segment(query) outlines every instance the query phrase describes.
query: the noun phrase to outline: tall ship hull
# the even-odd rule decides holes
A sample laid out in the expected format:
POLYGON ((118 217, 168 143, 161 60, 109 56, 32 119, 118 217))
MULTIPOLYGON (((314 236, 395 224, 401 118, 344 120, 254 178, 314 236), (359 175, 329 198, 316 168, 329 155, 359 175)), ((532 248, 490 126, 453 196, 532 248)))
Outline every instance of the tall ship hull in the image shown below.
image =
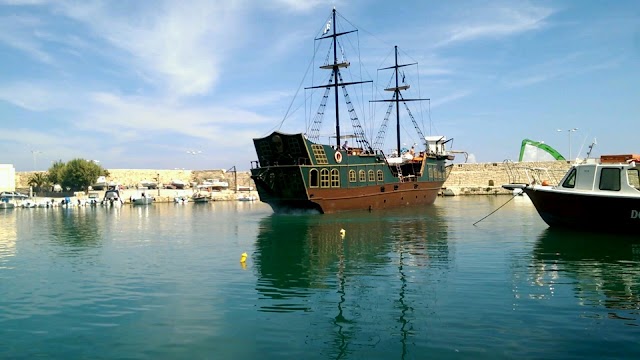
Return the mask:
POLYGON ((445 146, 450 141, 443 136, 425 136, 410 111, 407 102, 430 100, 418 98, 407 98, 402 94, 411 88, 405 80, 405 68, 417 63, 400 63, 398 47, 394 47, 395 60, 393 65, 379 70, 392 70, 391 80, 380 89, 392 93, 391 98, 369 101, 387 104, 387 110, 375 140, 370 143, 363 127, 347 90, 351 86, 372 83, 355 78, 353 82, 342 76, 353 76, 354 72, 346 69, 352 65, 346 56, 341 38, 358 30, 347 30, 336 24, 339 16, 335 8, 320 34, 314 39, 320 43, 315 49, 321 49, 321 43, 327 44, 327 56, 319 68, 330 73, 324 84, 309 87, 304 90, 319 90, 324 92, 319 104, 317 113, 304 133, 288 134, 276 130, 265 137, 253 139, 258 159, 252 163, 251 176, 256 185, 260 200, 270 205, 275 212, 293 212, 301 210, 312 210, 322 213, 330 213, 352 210, 373 210, 433 204, 452 169, 447 160, 453 160, 453 155, 447 152, 445 146), (328 137, 335 139, 333 144, 324 144, 320 141, 323 117, 328 107, 329 99, 333 99, 335 132, 328 137), (400 108, 406 108, 406 114, 416 133, 406 137, 414 145, 408 150, 401 141, 401 127, 400 108), (395 112, 395 139, 393 149, 384 152, 384 142, 387 136, 388 121, 395 112), (340 97, 344 99, 343 118, 341 127, 340 97), (350 125, 349 134, 344 133, 345 125, 350 125))
POLYGON ((251 173, 261 200, 270 205, 275 212, 290 212, 298 210, 313 210, 323 213, 329 213, 352 210, 374 210, 398 207, 433 204, 451 170, 451 165, 446 165, 446 160, 451 159, 450 155, 437 153, 437 145, 444 142, 433 142, 433 153, 414 158, 401 164, 390 164, 382 153, 364 153, 361 149, 335 150, 333 146, 313 143, 300 134, 286 134, 275 132, 266 137, 253 140, 260 160, 254 163, 251 173))

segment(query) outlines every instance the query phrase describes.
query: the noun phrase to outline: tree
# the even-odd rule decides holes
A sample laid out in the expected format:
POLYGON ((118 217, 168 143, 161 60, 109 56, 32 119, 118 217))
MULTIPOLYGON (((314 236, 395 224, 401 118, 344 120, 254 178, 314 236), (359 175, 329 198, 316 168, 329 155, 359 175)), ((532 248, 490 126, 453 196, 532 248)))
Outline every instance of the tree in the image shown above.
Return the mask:
POLYGON ((95 162, 77 158, 70 161, 66 164, 63 179, 61 185, 66 188, 69 188, 76 191, 79 190, 84 190, 94 183, 99 176, 103 176, 107 172, 95 162))
POLYGON ((50 184, 48 176, 48 174, 44 172, 37 172, 33 174, 32 174, 28 181, 28 185, 34 188, 34 190, 38 192, 49 185, 50 184))
POLYGON ((48 180, 54 184, 60 184, 64 188, 68 188, 74 191, 83 190, 87 189, 90 185, 94 183, 99 176, 109 176, 109 172, 95 162, 77 158, 72 160, 67 163, 60 161, 55 162, 48 171, 48 180))
POLYGON ((64 176, 66 165, 65 163, 60 160, 58 160, 49 168, 48 173, 48 180, 53 184, 61 184, 64 176))

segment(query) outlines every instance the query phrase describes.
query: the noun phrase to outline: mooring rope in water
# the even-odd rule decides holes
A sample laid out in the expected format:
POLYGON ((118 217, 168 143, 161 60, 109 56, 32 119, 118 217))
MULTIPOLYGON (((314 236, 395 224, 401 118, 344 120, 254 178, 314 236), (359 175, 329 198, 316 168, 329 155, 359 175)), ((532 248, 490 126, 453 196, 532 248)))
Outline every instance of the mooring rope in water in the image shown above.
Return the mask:
POLYGON ((514 194, 516 195, 513 195, 511 199, 510 199, 502 205, 484 217, 474 223, 473 222, 473 226, 485 219, 491 215, 496 212, 503 207, 512 200, 516 197, 520 195, 518 194, 514 194))

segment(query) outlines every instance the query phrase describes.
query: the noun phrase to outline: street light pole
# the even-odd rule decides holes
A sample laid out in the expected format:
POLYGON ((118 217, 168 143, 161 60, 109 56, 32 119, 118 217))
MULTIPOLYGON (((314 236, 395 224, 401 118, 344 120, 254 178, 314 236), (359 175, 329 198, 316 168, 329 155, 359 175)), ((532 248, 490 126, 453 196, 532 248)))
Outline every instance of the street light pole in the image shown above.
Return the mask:
POLYGON ((564 130, 560 129, 556 130, 559 132, 567 131, 568 132, 569 146, 569 160, 572 161, 572 156, 571 137, 571 133, 576 131, 579 129, 577 128, 574 128, 570 129, 564 130))
POLYGON ((36 171, 37 167, 37 160, 36 162, 37 155, 42 153, 41 151, 35 150, 31 150, 33 156, 34 172, 36 171))

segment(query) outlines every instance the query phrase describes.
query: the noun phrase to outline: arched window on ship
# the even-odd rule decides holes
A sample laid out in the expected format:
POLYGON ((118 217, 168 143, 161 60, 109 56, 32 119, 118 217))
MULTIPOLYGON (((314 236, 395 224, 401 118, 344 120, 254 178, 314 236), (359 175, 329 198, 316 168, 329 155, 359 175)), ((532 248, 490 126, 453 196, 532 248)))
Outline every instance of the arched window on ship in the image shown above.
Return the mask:
POLYGON ((340 177, 338 169, 332 169, 331 172, 331 187, 334 188, 339 188, 340 186, 340 177))
POLYGON ((355 170, 349 170, 349 182, 356 182, 356 174, 355 170))
POLYGON ((309 186, 313 188, 317 188, 319 185, 318 169, 311 169, 309 172, 309 186))
POLYGON ((327 188, 330 186, 329 175, 329 170, 325 168, 324 168, 320 170, 320 186, 323 188, 327 188))
POLYGON ((366 174, 364 170, 359 170, 359 181, 362 182, 366 182, 366 174))

